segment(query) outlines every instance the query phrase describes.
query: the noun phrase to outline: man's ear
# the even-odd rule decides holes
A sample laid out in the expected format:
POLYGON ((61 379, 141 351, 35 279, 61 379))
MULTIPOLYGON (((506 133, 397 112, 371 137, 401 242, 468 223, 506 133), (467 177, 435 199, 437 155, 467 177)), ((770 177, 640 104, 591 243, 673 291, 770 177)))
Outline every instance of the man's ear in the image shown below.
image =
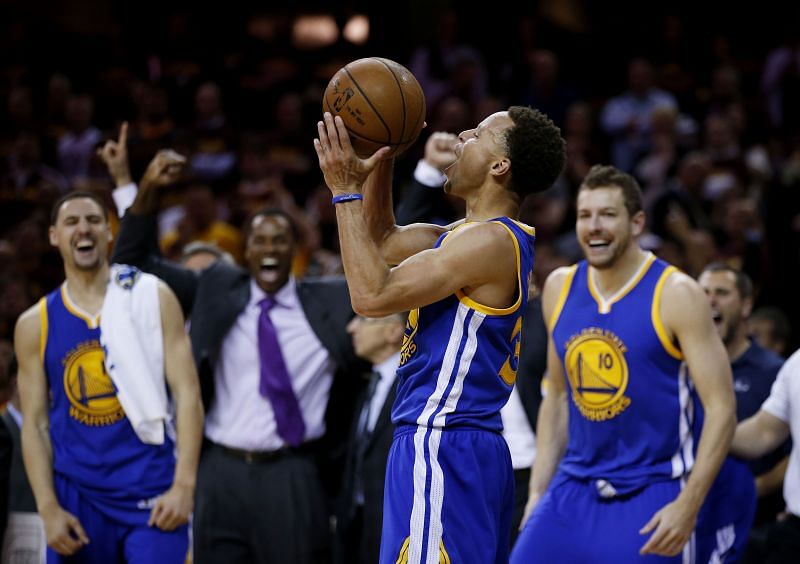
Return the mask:
POLYGON ((58 245, 58 241, 56 233, 55 226, 51 225, 48 230, 48 236, 51 246, 57 247, 58 245))
POLYGON ((511 169, 511 161, 507 157, 503 157, 493 162, 490 171, 491 174, 495 176, 502 176, 508 173, 511 169))

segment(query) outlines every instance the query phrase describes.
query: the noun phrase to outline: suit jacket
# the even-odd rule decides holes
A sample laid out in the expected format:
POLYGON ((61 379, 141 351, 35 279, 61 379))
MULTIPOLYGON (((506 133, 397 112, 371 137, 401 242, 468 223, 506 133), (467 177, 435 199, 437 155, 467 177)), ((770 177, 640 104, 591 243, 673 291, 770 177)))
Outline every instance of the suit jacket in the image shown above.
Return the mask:
POLYGON ((27 478, 22 456, 21 433, 14 417, 6 410, 2 415, 2 420, 8 431, 12 445, 12 452, 10 468, 9 485, 8 511, 21 512, 30 512, 35 513, 37 510, 34 496, 27 478))
POLYGON ((353 523, 357 508, 355 502, 355 461, 359 416, 368 400, 366 390, 360 394, 356 413, 351 426, 348 442, 348 452, 342 484, 336 510, 337 524, 334 563, 377 562, 379 557, 382 527, 384 486, 388 454, 393 440, 394 426, 391 420, 391 412, 396 396, 397 380, 395 380, 384 402, 372 433, 365 448, 362 470, 362 481, 364 498, 362 531, 352 531, 353 523), (347 539, 349 535, 362 538, 363 555, 348 553, 347 539))
POLYGON ((516 385, 532 429, 535 433, 539 407, 541 403, 541 382, 546 370, 547 356, 547 329, 543 317, 541 299, 538 295, 536 298, 529 300, 523 319, 519 361, 516 385))
MULTIPOLYGON (((204 406, 208 410, 214 395, 214 365, 225 337, 250 299, 250 273, 238 266, 220 260, 198 274, 164 258, 159 251, 157 219, 150 215, 136 215, 129 212, 123 218, 112 258, 113 262, 132 265, 156 275, 169 285, 177 297, 187 318, 191 319, 190 336, 194 358, 197 365, 204 406)), ((358 392, 363 383, 350 375, 364 372, 369 365, 356 357, 346 326, 353 315, 348 289, 343 278, 297 281, 298 297, 311 328, 337 364, 338 370, 335 376, 326 413, 326 434, 320 449, 325 464, 322 475, 327 491, 334 491, 338 484, 348 430, 358 392)))

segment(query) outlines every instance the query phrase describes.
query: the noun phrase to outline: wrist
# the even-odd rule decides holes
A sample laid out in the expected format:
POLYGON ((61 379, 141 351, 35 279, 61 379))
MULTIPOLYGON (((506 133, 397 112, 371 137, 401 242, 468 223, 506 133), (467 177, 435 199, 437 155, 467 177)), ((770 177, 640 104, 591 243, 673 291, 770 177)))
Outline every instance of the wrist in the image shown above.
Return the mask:
POLYGON ((363 194, 356 192, 338 192, 333 194, 332 201, 333 205, 355 201, 363 200, 363 194))
POLYGON ((134 183, 131 176, 128 172, 128 174, 115 175, 114 177, 115 183, 117 188, 126 186, 134 183))

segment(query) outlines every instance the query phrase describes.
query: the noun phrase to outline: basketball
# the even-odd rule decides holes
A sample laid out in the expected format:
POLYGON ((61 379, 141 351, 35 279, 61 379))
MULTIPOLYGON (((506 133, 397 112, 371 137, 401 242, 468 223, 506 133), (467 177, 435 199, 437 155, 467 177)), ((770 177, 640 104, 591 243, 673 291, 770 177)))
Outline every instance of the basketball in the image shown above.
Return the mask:
POLYGON ((391 155, 398 155, 415 142, 423 126, 426 110, 425 98, 421 86, 409 70, 396 62, 382 58, 373 57, 356 60, 349 63, 335 73, 325 90, 323 100, 323 110, 341 116, 348 131, 354 149, 361 158, 368 157, 381 147, 388 146, 392 147, 391 155))

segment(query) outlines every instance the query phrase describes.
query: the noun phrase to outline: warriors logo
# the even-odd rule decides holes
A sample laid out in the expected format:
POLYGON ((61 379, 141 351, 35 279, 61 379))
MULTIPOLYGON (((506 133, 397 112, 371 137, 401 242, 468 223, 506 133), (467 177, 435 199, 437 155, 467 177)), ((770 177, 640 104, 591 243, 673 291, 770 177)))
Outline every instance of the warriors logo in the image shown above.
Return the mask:
POLYGON ((124 418, 124 412, 118 400, 116 389, 105 369, 103 350, 97 341, 90 341, 81 344, 69 353, 64 362, 64 388, 70 403, 70 416, 80 422, 90 426, 107 426, 124 418))
POLYGON ((609 331, 597 328, 590 328, 571 338, 566 347, 565 364, 574 402, 583 416, 592 421, 604 421, 616 417, 630 405, 631 400, 624 395, 628 382, 629 373, 624 354, 627 350, 622 340, 609 331))
POLYGON ((419 312, 418 308, 410 311, 407 322, 402 344, 401 351, 400 366, 403 366, 416 353, 417 349, 414 339, 417 331, 419 312))

